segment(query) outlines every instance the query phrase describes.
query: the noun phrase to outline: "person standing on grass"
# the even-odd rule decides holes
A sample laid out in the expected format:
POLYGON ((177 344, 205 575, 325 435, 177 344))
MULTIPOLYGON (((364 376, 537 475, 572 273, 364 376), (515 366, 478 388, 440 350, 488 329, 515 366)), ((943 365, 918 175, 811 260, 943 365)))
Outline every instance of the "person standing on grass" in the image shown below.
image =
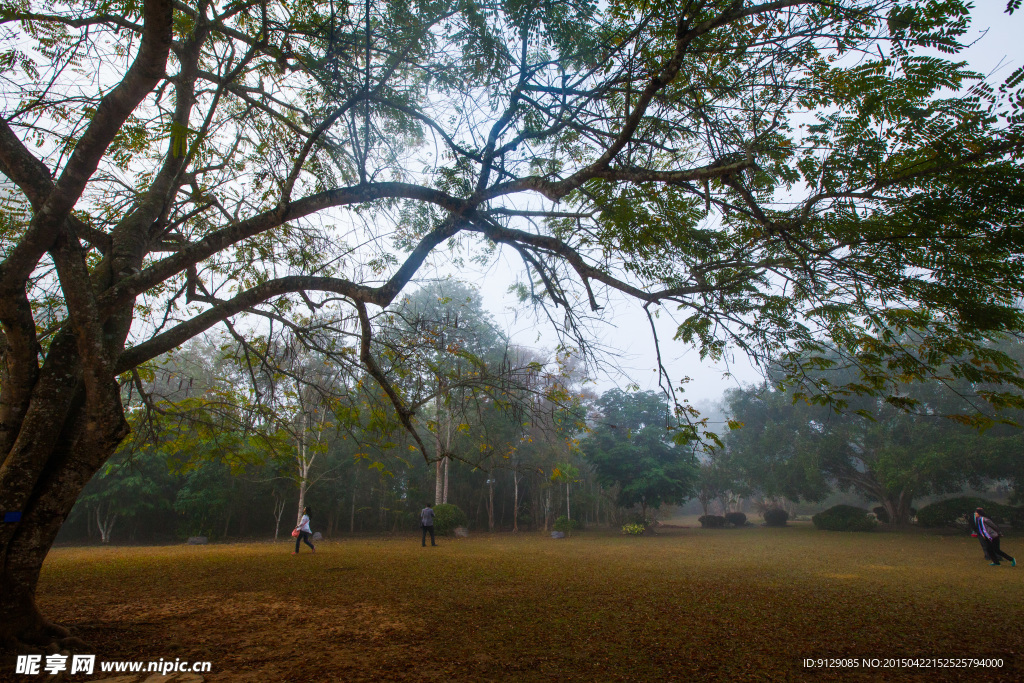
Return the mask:
POLYGON ((422 542, 422 546, 426 548, 426 538, 429 531, 431 541, 431 546, 436 546, 434 531, 434 512, 429 502, 421 512, 422 542))
POLYGON ((315 553, 315 548, 309 539, 311 535, 310 520, 311 509, 305 506, 300 522, 296 528, 299 533, 296 539, 295 551, 291 554, 298 554, 300 547, 300 542, 304 542, 310 547, 312 552, 315 553))
POLYGON ((1000 565, 1000 558, 1011 560, 1011 566, 1016 566, 1015 559, 1000 549, 1000 543, 1001 533, 997 525, 989 518, 985 514, 984 510, 980 507, 976 509, 975 516, 979 537, 987 541, 988 547, 988 554, 991 561, 989 565, 996 566, 1000 565))

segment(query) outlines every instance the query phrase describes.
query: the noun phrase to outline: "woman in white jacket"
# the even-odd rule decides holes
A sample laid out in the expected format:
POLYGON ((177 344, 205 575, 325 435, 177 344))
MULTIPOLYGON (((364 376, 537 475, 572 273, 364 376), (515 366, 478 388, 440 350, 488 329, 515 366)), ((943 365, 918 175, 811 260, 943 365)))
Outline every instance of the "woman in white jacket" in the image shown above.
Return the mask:
POLYGON ((296 537, 295 551, 291 554, 298 554, 300 546, 300 542, 305 542, 315 554, 315 548, 309 540, 311 535, 310 522, 310 518, 311 508, 305 507, 300 521, 296 529, 299 533, 296 537))

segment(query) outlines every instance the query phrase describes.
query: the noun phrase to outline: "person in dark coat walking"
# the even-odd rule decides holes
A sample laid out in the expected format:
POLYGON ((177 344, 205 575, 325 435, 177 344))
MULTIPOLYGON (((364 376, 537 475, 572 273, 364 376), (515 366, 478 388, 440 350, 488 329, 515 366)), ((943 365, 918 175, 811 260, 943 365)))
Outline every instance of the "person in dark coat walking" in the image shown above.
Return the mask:
POLYGON ((426 547, 426 539, 428 531, 431 539, 431 546, 436 546, 434 531, 434 511, 429 503, 425 507, 421 512, 422 542, 422 546, 426 547))
POLYGON ((985 511, 980 507, 975 510, 975 520, 979 538, 982 539, 983 546, 987 543, 987 554, 990 560, 991 566, 1000 566, 1000 557, 1011 561, 1011 566, 1016 566, 1015 558, 1009 555, 1000 549, 1000 544, 1001 532, 996 524, 989 518, 985 515, 985 511))
POLYGON ((984 557, 991 562, 997 560, 992 556, 990 543, 986 537, 979 533, 978 528, 978 520, 979 516, 977 510, 967 516, 970 531, 972 536, 978 539, 983 551, 984 557))

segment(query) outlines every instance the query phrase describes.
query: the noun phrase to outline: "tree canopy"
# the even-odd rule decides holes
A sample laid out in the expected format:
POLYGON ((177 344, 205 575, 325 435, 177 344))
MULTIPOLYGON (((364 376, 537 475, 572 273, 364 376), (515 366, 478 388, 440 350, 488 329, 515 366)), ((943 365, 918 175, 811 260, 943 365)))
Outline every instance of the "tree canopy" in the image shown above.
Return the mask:
POLYGON ((627 507, 639 506, 646 522, 648 507, 656 508, 664 504, 682 504, 692 493, 697 474, 696 459, 692 448, 675 442, 673 435, 676 420, 670 407, 663 396, 650 391, 631 394, 615 389, 607 392, 593 403, 597 413, 596 423, 582 445, 586 457, 595 467, 599 480, 607 486, 618 485, 617 504, 627 507))
MULTIPOLYGON (((43 557, 78 494, 129 431, 120 388, 133 371, 215 325, 253 339, 285 328, 337 362, 358 365, 379 383, 411 433, 416 412, 373 357, 373 321, 432 260, 515 255, 523 264, 519 293, 548 312, 574 346, 586 348, 586 319, 614 289, 642 302, 653 317, 661 306, 681 315, 676 337, 715 357, 730 343, 761 359, 782 355, 787 375, 818 401, 841 403, 850 392, 895 396, 898 380, 928 377, 941 368, 977 381, 1021 383, 1007 357, 981 343, 993 331, 1021 329, 1021 124, 1020 69, 1001 83, 987 82, 957 58, 970 16, 964 0, 791 0, 575 1, 554 3, 405 0, 383 3, 168 0, 84 2, 5 0, 0 5, 2 103, 0 169, 30 208, 5 211, 0 226, 0 507, 23 515, 0 530, 0 636, 44 641, 62 632, 35 612, 33 594, 43 557), (828 348, 859 370, 843 387, 808 381, 804 368, 825 362, 828 348), (917 329, 912 351, 900 340, 917 329)), ((982 396, 996 407, 1020 400, 998 387, 982 396)))

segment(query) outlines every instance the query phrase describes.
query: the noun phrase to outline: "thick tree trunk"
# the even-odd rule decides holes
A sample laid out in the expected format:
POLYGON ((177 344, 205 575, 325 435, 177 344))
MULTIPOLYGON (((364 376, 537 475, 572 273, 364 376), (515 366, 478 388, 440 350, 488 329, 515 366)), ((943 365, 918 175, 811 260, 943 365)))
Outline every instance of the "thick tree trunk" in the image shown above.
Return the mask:
POLYGON ((912 496, 907 490, 903 490, 896 494, 892 494, 883 496, 879 496, 880 500, 888 515, 890 525, 898 528, 907 526, 910 522, 910 509, 912 500, 912 496))
MULTIPOLYGON (((112 454, 129 430, 116 392, 107 392, 107 398, 114 398, 105 408, 84 405, 84 391, 79 391, 65 413, 64 426, 52 447, 41 475, 36 480, 30 498, 21 504, 22 520, 18 523, 4 525, 0 557, 0 642, 16 648, 27 646, 44 647, 54 640, 68 637, 67 630, 44 619, 35 606, 36 588, 43 563, 62 525, 87 482, 112 454)), ((4 490, 4 499, 8 498, 9 490, 4 490)))

